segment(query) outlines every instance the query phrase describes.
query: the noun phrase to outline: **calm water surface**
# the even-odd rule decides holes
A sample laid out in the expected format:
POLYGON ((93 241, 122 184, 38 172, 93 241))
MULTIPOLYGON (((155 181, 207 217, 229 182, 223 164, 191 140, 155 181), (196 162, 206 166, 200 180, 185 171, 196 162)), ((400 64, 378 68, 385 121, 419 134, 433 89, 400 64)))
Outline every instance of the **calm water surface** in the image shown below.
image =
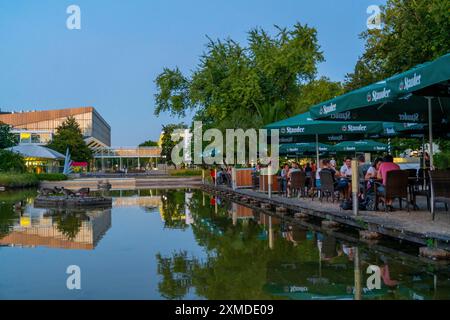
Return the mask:
POLYGON ((81 211, 60 211, 33 208, 34 191, 0 193, 0 299, 418 299, 450 299, 450 265, 426 261, 417 257, 418 248, 412 245, 394 242, 360 243, 354 231, 344 229, 332 234, 320 229, 314 221, 298 223, 287 218, 283 220, 216 198, 197 190, 142 190, 112 192, 113 208, 81 211), (68 265, 78 265, 81 269, 81 290, 68 290, 66 286, 68 265), (366 270, 369 265, 379 266, 381 273, 381 288, 372 290, 366 288, 367 277, 366 270), (20 200, 24 205, 14 206, 20 200))

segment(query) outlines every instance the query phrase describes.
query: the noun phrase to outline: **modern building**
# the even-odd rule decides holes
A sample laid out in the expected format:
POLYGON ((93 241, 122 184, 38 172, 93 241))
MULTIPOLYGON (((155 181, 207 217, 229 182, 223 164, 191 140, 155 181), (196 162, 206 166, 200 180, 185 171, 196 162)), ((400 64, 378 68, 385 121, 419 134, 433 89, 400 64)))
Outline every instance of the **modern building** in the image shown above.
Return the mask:
POLYGON ((111 146, 111 127, 93 107, 81 107, 79 108, 74 108, 54 110, 36 111, 6 112, 0 110, 0 122, 6 123, 12 127, 12 132, 17 135, 20 143, 25 144, 31 143, 44 145, 50 142, 57 128, 69 117, 74 117, 80 126, 83 135, 87 144, 91 149, 102 148, 111 146))
POLYGON ((60 168, 60 163, 64 160, 65 156, 57 151, 47 148, 41 145, 31 144, 20 144, 17 146, 5 149, 12 152, 20 154, 24 158, 25 164, 29 170, 38 173, 58 173, 60 168))
POLYGON ((91 166, 92 171, 111 172, 126 171, 148 171, 157 168, 161 157, 161 147, 117 147, 115 148, 98 148, 93 151, 94 162, 92 168, 91 166))
POLYGON ((147 171, 157 168, 160 162, 157 158, 161 158, 161 148, 157 147, 121 147, 115 148, 111 147, 111 128, 109 125, 93 107, 81 107, 79 108, 74 108, 54 110, 9 112, 0 109, 0 122, 6 123, 12 127, 11 132, 16 135, 20 145, 46 145, 52 140, 57 128, 69 117, 74 117, 80 127, 86 143, 93 151, 93 159, 90 169, 92 171, 110 172, 125 171, 147 171))

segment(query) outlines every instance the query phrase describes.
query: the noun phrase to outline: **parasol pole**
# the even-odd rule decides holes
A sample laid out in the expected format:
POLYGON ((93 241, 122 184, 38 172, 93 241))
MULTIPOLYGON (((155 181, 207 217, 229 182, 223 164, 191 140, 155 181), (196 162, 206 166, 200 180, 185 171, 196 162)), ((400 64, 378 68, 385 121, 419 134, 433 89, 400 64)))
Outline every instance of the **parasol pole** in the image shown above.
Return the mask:
POLYGON ((426 97, 426 98, 428 101, 428 111, 429 139, 429 147, 430 155, 429 153, 430 159, 430 170, 434 170, 434 166, 433 155, 434 151, 433 150, 433 141, 432 114, 432 97, 426 97))
POLYGON ((317 133, 316 136, 316 168, 319 168, 319 138, 317 133))

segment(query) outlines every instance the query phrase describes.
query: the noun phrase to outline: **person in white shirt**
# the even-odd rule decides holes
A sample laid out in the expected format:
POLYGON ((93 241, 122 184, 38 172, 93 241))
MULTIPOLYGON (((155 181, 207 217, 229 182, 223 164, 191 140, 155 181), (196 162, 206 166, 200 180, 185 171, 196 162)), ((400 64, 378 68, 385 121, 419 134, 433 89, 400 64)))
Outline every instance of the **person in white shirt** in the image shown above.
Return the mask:
POLYGON ((340 171, 341 177, 351 177, 352 173, 351 164, 352 158, 348 157, 345 160, 344 164, 341 168, 340 171))
POLYGON ((343 198, 348 200, 350 198, 351 190, 351 185, 346 178, 351 178, 352 174, 351 164, 352 158, 348 157, 345 160, 344 165, 341 167, 340 172, 340 176, 341 178, 338 184, 338 189, 342 192, 343 196, 343 198))

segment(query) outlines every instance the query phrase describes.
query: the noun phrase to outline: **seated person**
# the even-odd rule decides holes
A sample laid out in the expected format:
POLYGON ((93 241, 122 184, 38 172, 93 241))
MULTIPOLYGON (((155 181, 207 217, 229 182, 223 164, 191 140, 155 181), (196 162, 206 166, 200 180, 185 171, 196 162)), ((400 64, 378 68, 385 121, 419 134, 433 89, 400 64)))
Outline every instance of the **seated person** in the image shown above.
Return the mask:
MULTIPOLYGON (((320 179, 320 172, 330 172, 330 173, 332 177, 333 183, 335 187, 335 189, 337 188, 337 184, 336 177, 337 173, 333 167, 328 159, 324 159, 323 161, 322 159, 322 168, 320 169, 319 176, 319 181, 320 179)), ((322 185, 321 184, 320 180, 319 182, 315 182, 320 184, 318 185, 322 185)))
POLYGON ((307 163, 304 169, 306 179, 305 184, 308 188, 312 186, 312 176, 313 170, 309 163, 307 163))
POLYGON ((337 188, 342 192, 343 196, 344 199, 348 199, 350 198, 351 190, 351 184, 350 184, 348 179, 351 178, 352 174, 351 163, 352 159, 351 157, 347 157, 343 165, 340 170, 340 180, 339 180, 337 188))
POLYGON ((360 179, 364 179, 367 172, 371 166, 371 164, 370 163, 366 163, 364 155, 360 155, 358 158, 358 169, 359 177, 360 179))
MULTIPOLYGON (((382 163, 379 165, 379 169, 377 174, 377 178, 380 179, 382 184, 377 187, 377 191, 381 193, 385 191, 387 172, 396 170, 400 170, 399 166, 393 162, 393 157, 390 155, 386 155, 383 159, 382 163)), ((392 203, 392 199, 385 199, 384 198, 385 204, 391 211, 393 210, 392 203)))
POLYGON ((358 158, 358 172, 359 190, 360 194, 364 194, 365 186, 365 176, 368 170, 371 166, 371 164, 370 163, 366 163, 364 155, 360 155, 358 158))
POLYGON ((377 179, 379 167, 380 167, 382 160, 382 158, 377 157, 367 171, 365 177, 366 182, 367 180, 366 193, 368 193, 373 192, 374 180, 377 179))

